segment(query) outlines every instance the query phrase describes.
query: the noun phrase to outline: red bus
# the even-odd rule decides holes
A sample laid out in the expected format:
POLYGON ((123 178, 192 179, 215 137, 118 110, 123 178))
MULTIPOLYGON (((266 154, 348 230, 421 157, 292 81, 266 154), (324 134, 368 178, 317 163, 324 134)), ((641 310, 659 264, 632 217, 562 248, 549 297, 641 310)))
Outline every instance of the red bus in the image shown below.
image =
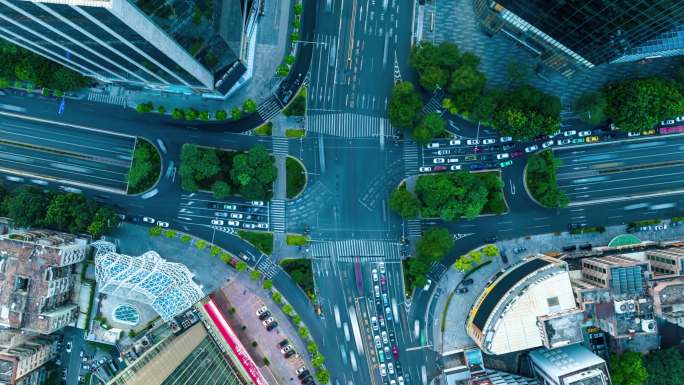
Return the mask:
POLYGON ((678 125, 680 126, 663 127, 659 128, 659 133, 662 134, 684 133, 684 125, 678 125))

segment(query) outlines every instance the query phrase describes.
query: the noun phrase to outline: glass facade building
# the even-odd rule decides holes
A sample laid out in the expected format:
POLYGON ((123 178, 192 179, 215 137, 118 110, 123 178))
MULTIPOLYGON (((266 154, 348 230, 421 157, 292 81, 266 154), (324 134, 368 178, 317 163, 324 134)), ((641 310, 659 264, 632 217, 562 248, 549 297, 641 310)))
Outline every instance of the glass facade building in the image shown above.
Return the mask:
POLYGON ((84 74, 106 82, 137 85, 165 90, 177 89, 226 94, 246 70, 244 62, 247 40, 244 33, 252 30, 258 10, 258 3, 247 0, 137 0, 0 0, 0 37, 84 74))
MULTIPOLYGON (((558 1, 530 0, 474 0, 474 7, 486 32, 491 35, 501 32, 510 37, 540 57, 545 65, 569 77, 579 70, 610 62, 636 60, 649 57, 638 53, 656 49, 662 52, 669 44, 679 45, 682 41, 669 39, 666 44, 661 36, 668 33, 669 38, 684 22, 684 8, 679 0, 635 0, 629 1, 607 0, 572 0, 558 1)), ((682 47, 669 46, 677 53, 682 47)), ((653 56, 666 56, 661 52, 653 56)))

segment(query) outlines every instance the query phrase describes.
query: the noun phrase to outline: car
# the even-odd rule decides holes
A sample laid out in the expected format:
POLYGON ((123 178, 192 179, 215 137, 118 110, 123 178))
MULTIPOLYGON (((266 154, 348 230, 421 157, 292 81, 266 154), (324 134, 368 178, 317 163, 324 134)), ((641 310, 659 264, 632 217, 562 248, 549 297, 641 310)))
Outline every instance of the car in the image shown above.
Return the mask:
POLYGON ((219 209, 220 207, 218 203, 210 202, 208 203, 207 204, 207 208, 214 209, 219 209))
POLYGON ((386 270, 385 269, 385 264, 382 262, 381 261, 378 265, 380 273, 383 274, 385 274, 386 270))
POLYGON ((381 349, 382 347, 382 342, 380 336, 376 335, 375 334, 374 339, 375 345, 377 349, 381 349))
POLYGON ((434 158, 433 161, 433 163, 438 164, 445 163, 445 159, 443 158, 434 158))
POLYGON ((389 343, 388 336, 386 331, 382 331, 381 334, 382 340, 384 344, 388 344, 389 343))
POLYGON ((228 213, 224 212, 216 212, 215 211, 214 216, 219 217, 228 218, 228 213))
POLYGON ((483 140, 482 139, 482 144, 486 145, 496 143, 496 139, 492 138, 488 138, 483 140))
POLYGON ((297 353, 293 350, 291 350, 289 351, 285 353, 284 352, 284 356, 286 359, 291 357, 295 355, 297 353))
POLYGON ((236 210, 237 208, 238 207, 234 204, 224 204, 223 207, 224 210, 236 210))
POLYGON ((401 376, 397 377, 397 379, 398 385, 405 385, 404 378, 401 376))
POLYGON ((553 145, 554 144, 554 140, 549 140, 543 143, 542 144, 542 149, 548 148, 549 147, 553 145))
POLYGON ((258 316, 259 320, 263 321, 269 318, 271 315, 270 311, 267 311, 258 316))
POLYGON ((169 223, 164 221, 157 221, 156 225, 163 228, 167 228, 169 227, 169 223))
POLYGON ((558 139, 556 142, 557 145, 564 145, 572 143, 572 140, 570 139, 558 139))
POLYGON ((424 291, 428 291, 429 290, 432 283, 431 279, 427 279, 426 282, 426 283, 423 288, 424 291))
POLYGON ((378 331, 379 328, 378 325, 377 317, 373 316, 371 318, 371 324, 372 328, 374 331, 378 331))
POLYGON ((250 203, 252 206, 263 207, 265 205, 264 201, 256 200, 252 201, 250 201, 250 203))
POLYGON ((375 296, 376 298, 380 298, 380 287, 378 285, 374 285, 374 290, 375 296))
POLYGON ((378 362, 380 363, 384 363, 385 361, 385 356, 383 351, 382 350, 378 350, 378 362))
POLYGON ((429 143, 427 146, 428 150, 429 149, 439 148, 440 147, 440 143, 436 142, 432 142, 434 143, 429 143))
POLYGON ((443 171, 447 170, 447 167, 442 165, 439 165, 434 167, 434 171, 443 171))
POLYGON ((549 139, 549 136, 547 135, 541 134, 543 135, 539 135, 533 139, 536 141, 543 141, 549 139))
POLYGON ((654 135, 656 134, 656 130, 654 129, 650 129, 648 130, 642 131, 641 134, 646 136, 649 135, 654 135))
POLYGON ((246 229, 254 229, 256 228, 256 224, 250 223, 243 223, 242 227, 246 229))
POLYGON ((87 364, 83 364, 82 367, 82 369, 86 371, 90 370, 90 365, 87 364))
POLYGON ((450 168, 451 171, 457 171, 462 169, 462 166, 460 165, 451 165, 450 168))
POLYGON ((452 152, 451 151, 447 149, 442 149, 444 150, 439 150, 437 151, 437 155, 448 155, 452 152))
POLYGON ((480 144, 480 141, 476 139, 468 139, 466 142, 467 145, 476 145, 480 144))
POLYGON ((292 345, 289 344, 287 345, 282 348, 281 349, 281 353, 285 354, 286 353, 289 351, 293 350, 293 349, 292 345))
POLYGON ((598 142, 600 140, 598 136, 589 136, 585 138, 586 143, 591 143, 598 142))
POLYGON ((392 321, 392 312, 390 307, 386 305, 385 310, 386 317, 388 321, 392 321))
POLYGON ((266 223, 257 223, 257 228, 262 229, 268 229, 268 224, 266 223))
POLYGON ((518 150, 511 153, 511 158, 516 158, 524 155, 524 152, 520 150, 518 150))
POLYGON ((266 330, 269 331, 273 330, 274 329, 278 326, 278 322, 276 321, 274 321, 266 326, 266 330))
POLYGON ((513 162, 512 160, 509 160, 499 163, 499 167, 503 168, 506 167, 507 167, 513 164, 513 162))
POLYGON ((377 269, 372 269, 371 273, 373 282, 378 282, 378 274, 377 269))
POLYGON ((580 144, 585 143, 584 138, 576 138, 572 140, 572 144, 580 144))
POLYGON ((462 145, 461 144, 461 140, 455 139, 453 139, 449 141, 449 145, 454 146, 462 145))
POLYGON ((392 363, 391 362, 387 364, 387 367, 389 374, 394 374, 395 370, 394 372, 394 367, 392 363))
POLYGON ((424 167, 419 167, 419 172, 431 172, 432 170, 432 168, 428 166, 422 166, 424 167))
POLYGON ((378 321, 380 325, 380 327, 385 327, 385 321, 383 316, 382 315, 378 315, 378 321))
POLYGON ((239 213, 230 213, 230 218, 238 219, 242 219, 243 218, 243 214, 239 213))
POLYGON ((391 351, 392 349, 393 358, 396 360, 398 360, 399 355, 398 350, 396 345, 393 345, 391 351))
POLYGON ((224 221, 219 219, 212 219, 211 222, 212 225, 222 226, 224 225, 224 221))
POLYGON ((667 120, 661 121, 661 125, 670 125, 675 123, 675 121, 671 119, 667 120))
POLYGON ((447 163, 457 163, 459 162, 459 158, 449 158, 448 160, 447 158, 447 163))
POLYGON ((157 221, 153 218, 149 217, 143 217, 143 219, 142 219, 144 223, 148 223, 153 224, 157 221))
POLYGON ((473 280, 472 278, 469 278, 465 279, 461 282, 462 284, 467 286, 468 285, 472 285, 474 281, 473 280))
POLYGON ((641 135, 641 132, 628 132, 627 135, 629 137, 636 137, 641 135))
POLYGON ((514 139, 513 138, 509 136, 499 137, 501 143, 505 143, 510 142, 514 139))
POLYGON ((283 347, 289 344, 289 340, 286 338, 282 340, 277 344, 281 347, 283 347))
POLYGON ((502 150, 502 147, 500 146, 489 146, 484 149, 488 152, 498 152, 502 150))
POLYGON ((468 288, 466 287, 461 287, 457 289, 457 292, 461 294, 466 293, 468 292, 468 288))
POLYGON ((389 300, 388 295, 387 293, 382 293, 382 297, 383 303, 384 305, 388 305, 389 304, 389 300))
POLYGON ((296 370, 296 373, 300 379, 306 377, 306 376, 309 372, 305 366, 302 366, 296 370), (304 374, 306 375, 301 376, 303 374, 304 374))
POLYGON ((379 365, 380 375, 383 377, 387 376, 386 367, 384 363, 379 365))
POLYGON ((525 153, 530 153, 535 151, 539 149, 538 145, 531 145, 533 146, 529 146, 524 149, 525 153))
POLYGON ((268 317, 267 319, 263 320, 262 319, 262 323, 265 327, 266 326, 276 321, 275 320, 273 317, 268 317))
POLYGON ((239 227, 240 226, 240 222, 235 220, 230 220, 227 222, 229 226, 239 227))
POLYGON ((587 130, 583 131, 581 131, 576 134, 580 137, 590 136, 591 135, 591 131, 587 130))
POLYGON ((574 136, 577 133, 576 130, 566 130, 568 131, 564 131, 563 134, 566 137, 574 136))
POLYGON ((496 155, 497 160, 507 159, 511 156, 507 153, 501 153, 496 155))
POLYGON ((70 340, 68 343, 67 341, 66 348, 66 352, 69 353, 70 353, 72 348, 72 344, 70 340))

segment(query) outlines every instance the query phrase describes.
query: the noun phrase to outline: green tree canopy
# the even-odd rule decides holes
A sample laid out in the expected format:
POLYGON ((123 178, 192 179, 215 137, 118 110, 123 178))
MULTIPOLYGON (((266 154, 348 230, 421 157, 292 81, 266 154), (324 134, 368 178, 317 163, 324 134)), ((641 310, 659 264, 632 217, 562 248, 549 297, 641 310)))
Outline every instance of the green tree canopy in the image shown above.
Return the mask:
POLYGON ((420 124, 413 130, 413 138, 419 143, 426 144, 434 138, 444 133, 444 128, 445 124, 440 114, 433 112, 424 116, 420 124))
POLYGON ((197 191, 198 187, 197 182, 203 180, 211 178, 218 174, 221 170, 219 158, 215 149, 207 148, 187 144, 182 147, 181 154, 181 162, 179 170, 182 186, 185 190, 192 191, 197 191))
POLYGON ((36 187, 22 187, 12 191, 12 193, 5 196, 3 203, 3 211, 7 217, 12 218, 17 227, 41 226, 47 209, 50 202, 49 196, 36 187))
POLYGON ((604 94, 601 92, 586 92, 578 97, 573 104, 573 109, 578 113, 581 120, 589 124, 598 124, 606 120, 605 110, 607 106, 607 101, 604 94))
POLYGON ((388 106, 389 118, 392 126, 402 129, 410 129, 414 127, 419 117, 420 112, 423 106, 422 100, 410 82, 399 82, 394 85, 392 90, 388 106))
POLYGON ((454 242, 453 238, 445 228, 432 228, 425 231, 416 244, 416 252, 418 257, 427 259, 431 262, 440 260, 454 246, 454 242))
POLYGON ((416 219, 420 210, 420 201, 411 194, 406 188, 400 187, 392 192, 390 196, 389 203, 390 208, 402 217, 408 219, 416 219))
POLYGON ((657 350, 645 356, 643 360, 648 376, 647 380, 644 385, 684 385, 684 357, 680 349, 674 347, 664 350, 657 350))
POLYGON ((628 351, 620 355, 612 355, 610 362, 610 373, 612 381, 615 385, 644 385, 648 377, 648 374, 644 366, 644 365, 641 353, 628 351))
POLYGON ((549 150, 539 153, 529 157, 525 176, 527 185, 533 197, 541 204, 548 207, 565 207, 569 202, 567 196, 558 188, 556 180, 556 169, 559 165, 559 161, 553 157, 553 153, 549 150))

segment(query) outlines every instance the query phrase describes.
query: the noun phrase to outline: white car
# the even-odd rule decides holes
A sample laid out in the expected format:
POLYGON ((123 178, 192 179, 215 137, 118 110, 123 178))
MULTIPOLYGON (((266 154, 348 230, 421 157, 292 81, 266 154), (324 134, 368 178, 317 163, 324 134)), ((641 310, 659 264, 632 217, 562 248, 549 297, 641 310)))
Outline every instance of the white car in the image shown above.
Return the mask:
POLYGON ((524 149, 525 153, 530 153, 535 151, 539 149, 538 145, 534 145, 527 147, 524 149))
POLYGON ((432 168, 428 166, 422 166, 424 167, 419 167, 419 172, 431 172, 432 168))
POLYGON ((145 223, 149 223, 153 224, 157 221, 153 218, 149 217, 143 217, 143 222, 145 223))
POLYGON ((399 385, 403 385, 405 384, 403 376, 398 376, 397 379, 399 385))
POLYGON ((636 137, 641 135, 641 133, 639 132, 629 132, 627 133, 628 137, 636 137))
POLYGON ((391 362, 387 364, 387 369, 389 373, 390 374, 394 374, 394 367, 392 363, 391 362))
POLYGON ((259 316, 269 310, 268 309, 266 306, 262 306, 256 310, 256 315, 259 316))
POLYGON ((212 219, 211 222, 212 225, 222 226, 224 225, 224 221, 219 219, 212 219))
POLYGON ((228 213, 224 212, 216 212, 213 214, 217 217, 222 217, 226 218, 228 217, 228 213))
POLYGON ((557 145, 565 145, 570 143, 573 141, 570 139, 559 139, 556 141, 557 145))
POLYGON ((447 158, 447 163, 457 163, 459 162, 459 158, 449 158, 448 160, 447 158))
POLYGON ((500 142, 503 143, 511 142, 513 139, 512 137, 508 136, 503 136, 505 137, 500 137, 500 142))
POLYGON ((388 344, 389 343, 388 336, 386 331, 382 331, 381 333, 382 339, 384 344, 388 344))
POLYGON ((386 368, 385 364, 383 363, 379 365, 379 368, 381 376, 384 377, 387 375, 386 368))
POLYGON ((580 131, 578 134, 579 138, 580 137, 590 136, 591 135, 591 131, 587 130, 585 131, 580 131))
POLYGON ((373 282, 378 282, 378 274, 376 269, 372 269, 372 276, 373 282))
POLYGON ((379 269, 381 274, 385 274, 385 266, 383 262, 380 262, 379 265, 379 269))
POLYGON ((265 326, 267 326, 276 320, 272 317, 268 317, 268 318, 262 321, 262 324, 265 326))
POLYGON ((281 353, 284 354, 293 349, 292 345, 289 344, 287 345, 281 349, 281 353))
POLYGON ((169 223, 167 222, 161 221, 157 221, 157 226, 164 228, 168 228, 169 227, 169 223))
POLYGON ((72 348, 72 344, 70 340, 68 343, 67 341, 66 348, 66 352, 69 353, 70 353, 72 348))
POLYGON ((466 141, 467 145, 478 145, 480 143, 479 140, 475 139, 470 139, 466 141))
POLYGON ((375 344, 377 349, 381 349, 382 347, 382 343, 380 337, 376 335, 374 338, 375 344))
POLYGON ((663 120, 665 121, 661 121, 661 125, 668 125, 673 124, 676 122, 673 120, 663 120))
POLYGON ((378 324, 377 317, 373 316, 371 318, 371 322, 372 328, 374 331, 378 331, 379 328, 378 324))
POLYGON ((576 130, 566 130, 568 131, 564 131, 563 135, 566 137, 574 136, 577 133, 576 130))
POLYGON ((461 144, 461 140, 455 139, 453 139, 449 141, 449 145, 454 146, 462 145, 461 144))
POLYGON ((507 153, 500 153, 502 154, 497 154, 496 156, 497 160, 507 159, 509 158, 509 154, 507 153))
POLYGON ((443 149, 445 150, 439 150, 437 151, 437 155, 448 155, 452 152, 448 149, 443 149))
POLYGON ((437 142, 432 142, 434 143, 429 143, 427 146, 428 150, 429 149, 439 148, 440 144, 437 142))
POLYGON ((492 144, 496 143, 496 139, 492 138, 487 138, 482 141, 482 144, 486 145, 491 144, 492 144))
POLYGON ((229 220, 228 223, 229 226, 239 227, 240 226, 240 222, 238 221, 233 220, 229 220))
POLYGON ((457 171, 462 169, 462 166, 460 165, 451 165, 450 168, 451 171, 457 171))
POLYGON ((434 158, 432 163, 439 164, 445 163, 445 159, 443 158, 434 158))
POLYGON ((378 285, 374 285, 374 290, 375 296, 376 298, 380 298, 380 287, 378 285))
POLYGON ((684 116, 679 116, 675 118, 675 121, 678 122, 683 122, 684 120, 684 116))
POLYGON ((268 224, 266 223, 257 223, 257 228, 262 229, 268 229, 268 224))
POLYGON ((259 206, 260 207, 264 206, 264 202, 262 201, 258 201, 254 200, 256 201, 250 201, 251 205, 255 206, 259 206))
POLYGON ((241 219, 243 218, 243 214, 239 213, 230 213, 230 217, 234 219, 241 219))
POLYGON ((542 148, 544 149, 549 147, 553 145, 554 144, 554 140, 549 140, 543 143, 542 144, 542 148))
POLYGON ((242 227, 246 229, 254 229, 256 228, 256 224, 250 223, 243 223, 243 225, 242 227))
POLYGON ((428 279, 427 278, 426 283, 423 288, 424 291, 428 291, 432 283, 431 279, 428 279))

